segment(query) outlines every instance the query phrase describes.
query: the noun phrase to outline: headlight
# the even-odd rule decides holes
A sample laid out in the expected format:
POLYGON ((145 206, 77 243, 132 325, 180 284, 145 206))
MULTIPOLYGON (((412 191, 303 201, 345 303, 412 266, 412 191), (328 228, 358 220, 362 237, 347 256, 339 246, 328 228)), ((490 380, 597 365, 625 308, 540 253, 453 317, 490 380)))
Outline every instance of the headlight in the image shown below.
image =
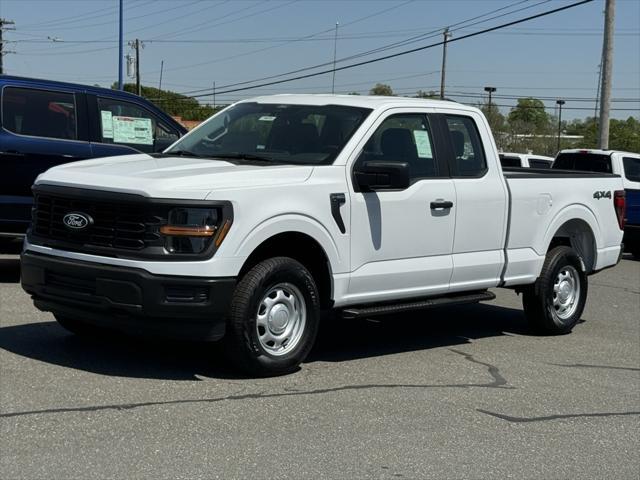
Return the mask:
POLYGON ((193 254, 201 253, 209 247, 215 239, 216 247, 222 242, 217 240, 223 230, 228 230, 227 223, 220 230, 221 212, 216 208, 175 208, 169 211, 167 224, 160 227, 160 233, 165 236, 165 248, 170 253, 193 254))

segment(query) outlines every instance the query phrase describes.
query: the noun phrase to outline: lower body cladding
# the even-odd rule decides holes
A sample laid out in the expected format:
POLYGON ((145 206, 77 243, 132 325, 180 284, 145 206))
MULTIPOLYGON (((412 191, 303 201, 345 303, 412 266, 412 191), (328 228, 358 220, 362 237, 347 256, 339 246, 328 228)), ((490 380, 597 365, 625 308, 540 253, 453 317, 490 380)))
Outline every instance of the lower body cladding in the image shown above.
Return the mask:
POLYGON ((32 296, 35 306, 41 310, 51 312, 57 317, 67 318, 86 324, 130 333, 183 339, 212 341, 221 339, 225 333, 225 318, 236 284, 236 278, 214 278, 156 275, 141 269, 120 267, 60 258, 25 251, 21 259, 21 281, 23 289, 32 296))

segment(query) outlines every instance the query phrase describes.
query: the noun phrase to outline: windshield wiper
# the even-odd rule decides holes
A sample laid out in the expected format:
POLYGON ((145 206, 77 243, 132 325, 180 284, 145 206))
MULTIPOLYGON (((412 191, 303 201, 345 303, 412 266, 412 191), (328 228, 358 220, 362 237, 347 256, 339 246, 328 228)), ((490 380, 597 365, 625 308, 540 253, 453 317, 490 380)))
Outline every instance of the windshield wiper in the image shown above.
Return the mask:
POLYGON ((263 156, 258 155, 249 153, 225 153, 217 154, 211 154, 211 157, 216 158, 230 159, 255 161, 273 163, 282 163, 277 160, 271 157, 263 156))
POLYGON ((201 156, 193 152, 186 150, 177 150, 173 151, 163 152, 163 155, 168 156, 180 156, 195 157, 199 157, 201 156))

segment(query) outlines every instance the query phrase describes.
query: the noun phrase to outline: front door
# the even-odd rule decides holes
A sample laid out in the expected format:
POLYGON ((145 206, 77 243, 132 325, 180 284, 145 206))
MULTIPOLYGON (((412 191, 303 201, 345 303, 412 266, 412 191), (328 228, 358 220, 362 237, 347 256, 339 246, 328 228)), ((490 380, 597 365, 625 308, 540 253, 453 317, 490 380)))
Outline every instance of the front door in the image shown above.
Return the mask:
POLYGON ((383 300, 441 294, 448 290, 452 269, 452 255, 456 210, 455 190, 443 158, 439 158, 434 139, 434 132, 426 112, 395 109, 380 118, 372 129, 373 133, 364 143, 362 153, 355 162, 354 169, 361 162, 375 160, 406 162, 409 166, 411 181, 409 188, 397 191, 357 192, 357 185, 351 193, 351 274, 346 302, 350 304, 375 302, 383 300))

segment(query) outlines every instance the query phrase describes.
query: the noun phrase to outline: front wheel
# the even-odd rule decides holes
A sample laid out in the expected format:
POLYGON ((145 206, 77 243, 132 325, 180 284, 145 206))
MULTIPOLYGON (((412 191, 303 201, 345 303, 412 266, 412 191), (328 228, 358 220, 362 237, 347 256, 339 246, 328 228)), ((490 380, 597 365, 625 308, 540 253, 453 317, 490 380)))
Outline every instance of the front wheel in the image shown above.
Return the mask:
POLYGON ((277 257, 262 261, 247 272, 236 287, 230 309, 225 340, 227 354, 233 364, 252 375, 265 376, 280 375, 294 371, 306 357, 313 346, 319 326, 319 295, 314 279, 305 267, 295 260, 287 257, 277 257))
POLYGON ((588 284, 587 276, 582 267, 582 262, 578 256, 571 248, 564 246, 559 246, 548 252, 540 275, 536 282, 523 292, 523 305, 526 318, 529 322, 538 332, 551 335, 569 333, 578 322, 583 312, 587 298, 588 284))

